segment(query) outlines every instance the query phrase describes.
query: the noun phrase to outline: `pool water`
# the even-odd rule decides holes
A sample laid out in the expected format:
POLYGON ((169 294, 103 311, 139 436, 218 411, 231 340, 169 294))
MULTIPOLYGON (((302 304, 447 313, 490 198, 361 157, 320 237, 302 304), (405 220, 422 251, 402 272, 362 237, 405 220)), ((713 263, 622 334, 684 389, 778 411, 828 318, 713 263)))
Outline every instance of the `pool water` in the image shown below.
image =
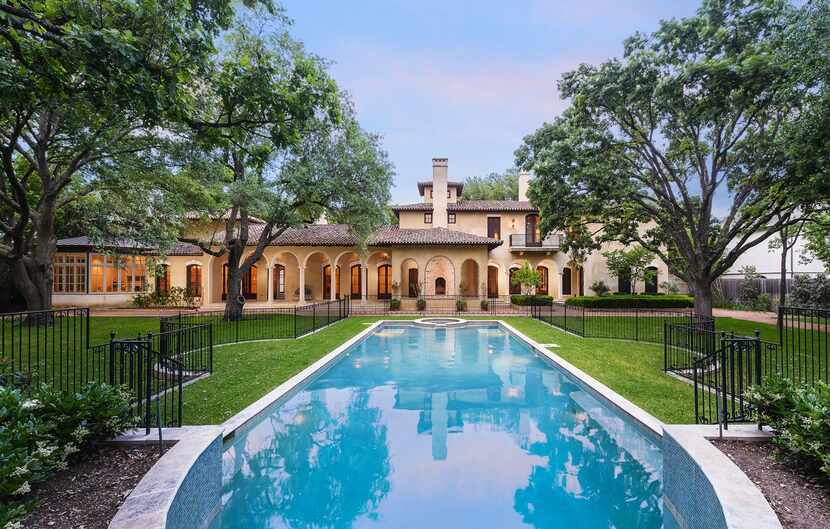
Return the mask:
POLYGON ((405 324, 386 324, 351 349, 323 373, 280 404, 263 412, 225 448, 223 464, 223 508, 211 529, 296 528, 569 528, 656 529, 662 527, 661 480, 662 456, 656 439, 532 350, 529 346, 498 325, 482 324, 451 328, 423 328, 405 324))

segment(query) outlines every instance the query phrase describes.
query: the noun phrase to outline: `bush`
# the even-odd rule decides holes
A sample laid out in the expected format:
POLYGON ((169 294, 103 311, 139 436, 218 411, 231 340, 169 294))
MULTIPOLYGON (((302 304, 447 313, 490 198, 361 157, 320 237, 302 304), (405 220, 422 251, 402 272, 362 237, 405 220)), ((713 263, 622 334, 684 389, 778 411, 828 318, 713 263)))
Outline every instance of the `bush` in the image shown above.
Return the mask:
POLYGON ((593 282, 589 288, 598 296, 601 297, 608 294, 610 291, 610 289, 603 280, 599 280, 593 282))
POLYGON ((776 432, 774 442, 781 454, 806 467, 811 471, 823 473, 826 478, 830 479, 830 386, 820 381, 814 386, 793 384, 790 380, 779 377, 772 377, 765 380, 762 385, 751 388, 748 394, 749 401, 757 410, 759 424, 771 426, 776 432))
POLYGON ((130 412, 129 395, 118 388, 93 382, 75 393, 59 392, 43 384, 36 389, 27 397, 18 389, 0 386, 0 527, 23 515, 30 506, 26 498, 34 485, 47 479, 53 473, 66 467, 69 462, 88 453, 97 443, 115 436, 135 424, 130 412))
POLYGON ((459 312, 463 312, 467 310, 467 303, 465 300, 461 299, 457 299, 456 302, 456 311, 459 312))
POLYGON ((812 277, 804 274, 800 274, 795 276, 790 289, 790 303, 797 306, 811 307, 830 308, 830 278, 824 274, 818 274, 812 277))
POLYGON ((540 295, 511 295, 511 303, 515 305, 528 306, 550 305, 554 302, 552 296, 546 295, 540 295))
POLYGON ((664 293, 671 295, 675 295, 679 294, 680 290, 679 286, 675 282, 671 281, 664 281, 660 283, 660 288, 664 289, 664 293))
POLYGON ((482 311, 488 311, 489 309, 490 302, 486 299, 482 299, 480 303, 480 307, 482 311))
POLYGON ((417 310, 422 311, 426 309, 426 304, 427 306, 426 300, 423 298, 418 298, 416 302, 416 306, 417 310))
POLYGON ((401 306, 401 300, 397 298, 391 298, 389 304, 389 309, 392 310, 399 310, 401 306))
POLYGON ((612 296, 583 296, 568 298, 565 303, 570 306, 574 306, 592 308, 689 308, 694 306, 694 300, 691 296, 679 295, 624 295, 621 294, 612 296))
POLYGON ((194 307, 196 295, 191 289, 178 287, 171 287, 165 292, 160 292, 156 291, 148 292, 140 292, 135 295, 132 300, 132 304, 138 308, 169 307, 194 307))

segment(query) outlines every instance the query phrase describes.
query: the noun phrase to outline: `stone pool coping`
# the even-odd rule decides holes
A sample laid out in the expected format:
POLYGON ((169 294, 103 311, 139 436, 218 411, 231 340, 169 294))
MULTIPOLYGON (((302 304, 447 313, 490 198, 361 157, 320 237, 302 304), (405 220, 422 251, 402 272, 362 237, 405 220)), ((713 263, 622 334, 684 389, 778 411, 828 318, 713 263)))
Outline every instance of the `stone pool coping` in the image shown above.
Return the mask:
MULTIPOLYGON (((189 426, 177 428, 162 428, 163 442, 176 442, 144 476, 119 508, 108 529, 163 529, 180 525, 169 520, 178 494, 190 477, 198 462, 214 447, 219 447, 217 463, 219 472, 213 480, 196 479, 194 485, 199 488, 201 493, 209 495, 215 494, 215 498, 206 498, 211 505, 200 505, 205 515, 196 523, 203 527, 211 521, 220 507, 221 481, 221 451, 222 429, 216 426, 189 426)), ((158 430, 154 430, 148 435, 142 430, 123 435, 112 442, 116 444, 138 444, 145 445, 158 443, 158 430)), ((193 505, 188 507, 186 515, 199 514, 193 505)), ((188 524, 183 527, 200 528, 188 524)))

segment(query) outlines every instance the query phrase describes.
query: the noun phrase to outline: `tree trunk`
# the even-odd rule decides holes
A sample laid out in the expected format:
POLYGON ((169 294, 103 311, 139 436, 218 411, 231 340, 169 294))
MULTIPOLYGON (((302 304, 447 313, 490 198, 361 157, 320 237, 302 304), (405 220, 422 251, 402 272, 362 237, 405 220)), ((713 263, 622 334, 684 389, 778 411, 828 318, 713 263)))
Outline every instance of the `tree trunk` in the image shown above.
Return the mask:
POLYGON ((241 291, 241 275, 237 269, 234 273, 229 270, 229 275, 227 289, 227 295, 224 313, 224 319, 227 321, 236 321, 241 319, 243 314, 244 302, 241 291))
MULTIPOLYGON (((786 304, 787 288, 787 281, 786 277, 787 271, 788 242, 786 228, 783 228, 780 235, 781 241, 781 249, 782 247, 780 266, 780 279, 778 308, 782 307, 786 304)), ((780 324, 780 311, 779 309, 778 323, 780 324)))
POLYGON ((710 317, 713 315, 713 309, 712 280, 707 278, 695 280, 690 286, 694 295, 694 304, 695 312, 699 315, 710 317))

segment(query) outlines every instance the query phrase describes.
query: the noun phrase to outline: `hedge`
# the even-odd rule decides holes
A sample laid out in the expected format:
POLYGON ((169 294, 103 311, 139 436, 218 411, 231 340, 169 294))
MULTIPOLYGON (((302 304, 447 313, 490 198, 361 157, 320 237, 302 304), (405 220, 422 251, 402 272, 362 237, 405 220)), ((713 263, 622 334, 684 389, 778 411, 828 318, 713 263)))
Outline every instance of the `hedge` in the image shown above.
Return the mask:
POLYGON ((554 302, 552 296, 546 295, 511 295, 511 303, 515 305, 525 306, 538 305, 550 305, 554 302))
POLYGON ((583 296, 573 297, 566 300, 566 305, 573 306, 591 308, 689 308, 694 307, 694 297, 683 295, 614 295, 612 296, 583 296))

